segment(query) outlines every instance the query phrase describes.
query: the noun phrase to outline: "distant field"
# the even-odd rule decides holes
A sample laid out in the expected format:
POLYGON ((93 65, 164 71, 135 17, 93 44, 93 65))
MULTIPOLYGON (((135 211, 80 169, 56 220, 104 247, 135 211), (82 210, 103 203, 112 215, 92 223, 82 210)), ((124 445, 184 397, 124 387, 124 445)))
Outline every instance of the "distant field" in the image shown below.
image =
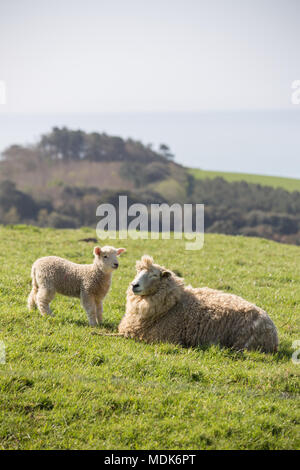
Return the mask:
POLYGON ((284 189, 288 191, 300 191, 300 179, 287 178, 274 176, 257 175, 251 174, 238 173, 234 173, 214 171, 205 170, 190 168, 189 172, 197 178, 200 179, 221 177, 230 182, 240 181, 243 180, 250 183, 260 184, 264 186, 270 186, 275 188, 279 187, 284 189))
POLYGON ((30 290, 30 267, 35 258, 51 254, 65 257, 80 263, 91 263, 94 243, 84 243, 78 239, 96 236, 93 229, 61 230, 22 226, 7 228, 0 227, 0 341, 4 342, 6 350, 6 364, 0 363, 0 449, 280 449, 295 449, 300 447, 299 382, 300 365, 292 363, 293 341, 299 340, 300 286, 299 247, 279 244, 261 239, 206 234, 204 248, 198 252, 185 251, 184 240, 111 240, 111 244, 125 246, 128 250, 120 260, 120 268, 114 275, 111 291, 104 303, 104 323, 102 328, 90 328, 79 300, 60 296, 53 301, 54 318, 43 318, 37 311, 27 312, 26 299, 30 290), (240 295, 266 309, 279 329, 280 350, 274 355, 255 352, 236 352, 216 346, 189 349, 169 344, 150 345, 119 337, 102 335, 115 331, 124 312, 126 288, 135 275, 135 261, 145 253, 153 255, 156 261, 180 272, 187 282, 195 286, 208 286, 240 295))

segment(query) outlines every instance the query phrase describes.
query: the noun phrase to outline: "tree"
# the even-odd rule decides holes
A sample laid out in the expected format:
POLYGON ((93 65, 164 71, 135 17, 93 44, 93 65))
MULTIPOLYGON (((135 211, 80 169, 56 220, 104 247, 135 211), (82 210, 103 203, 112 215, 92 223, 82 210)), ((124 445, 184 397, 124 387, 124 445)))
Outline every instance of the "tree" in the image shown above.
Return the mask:
POLYGON ((159 147, 160 154, 165 158, 171 160, 175 158, 174 154, 171 153, 170 149, 167 145, 162 143, 159 147))
POLYGON ((43 135, 40 142, 40 148, 44 151, 46 155, 55 160, 59 160, 59 159, 64 161, 77 160, 84 158, 85 154, 85 132, 78 130, 72 131, 65 127, 62 128, 54 127, 51 133, 43 135))
POLYGON ((9 213, 14 216, 17 214, 20 216, 20 219, 35 219, 37 214, 38 208, 37 204, 30 195, 17 190, 14 182, 7 180, 5 180, 0 183, 0 207, 3 213, 9 213))

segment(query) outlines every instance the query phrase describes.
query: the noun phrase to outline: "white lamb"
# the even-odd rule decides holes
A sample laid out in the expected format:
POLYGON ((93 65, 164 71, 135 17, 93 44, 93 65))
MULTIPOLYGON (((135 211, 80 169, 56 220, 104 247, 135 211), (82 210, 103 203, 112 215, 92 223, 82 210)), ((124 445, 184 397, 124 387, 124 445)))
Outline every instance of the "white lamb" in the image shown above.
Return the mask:
POLYGON ((93 264, 83 265, 74 263, 65 259, 54 256, 43 257, 35 261, 32 267, 31 273, 32 281, 32 289, 28 299, 28 306, 29 310, 37 306, 42 315, 53 315, 49 305, 57 292, 64 295, 80 298, 82 305, 86 311, 90 326, 95 326, 102 322, 103 300, 110 288, 112 275, 113 270, 117 269, 119 264, 117 257, 126 250, 122 248, 117 249, 109 246, 105 246, 101 248, 98 246, 94 248, 94 260, 93 264))

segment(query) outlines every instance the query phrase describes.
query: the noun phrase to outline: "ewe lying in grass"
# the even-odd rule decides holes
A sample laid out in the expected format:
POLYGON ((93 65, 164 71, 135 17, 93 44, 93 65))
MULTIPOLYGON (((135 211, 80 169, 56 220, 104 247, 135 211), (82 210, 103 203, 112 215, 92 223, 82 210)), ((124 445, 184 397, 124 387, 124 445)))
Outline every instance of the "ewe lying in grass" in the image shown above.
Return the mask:
POLYGON ((111 279, 113 270, 118 268, 118 261, 117 257, 126 250, 122 248, 117 249, 113 247, 107 246, 101 248, 97 246, 94 249, 94 260, 93 264, 87 265, 76 264, 65 259, 53 256, 44 257, 36 260, 32 267, 31 275, 32 279, 32 289, 28 299, 28 307, 31 311, 33 307, 37 306, 42 315, 53 315, 49 305, 57 292, 64 295, 80 298, 82 305, 86 311, 90 325, 95 326, 102 322, 103 300, 109 290, 111 283, 111 279))
POLYGON ((165 268, 153 263, 153 259, 145 254, 137 264, 137 276, 129 287, 127 293, 126 313, 120 323, 119 328, 119 333, 129 337, 135 338, 149 342, 169 342, 189 347, 192 346, 218 344, 238 350, 247 349, 258 349, 264 352, 273 352, 277 350, 278 340, 276 327, 265 311, 237 296, 208 288, 199 288, 195 289, 190 286, 184 286, 183 280, 165 268))

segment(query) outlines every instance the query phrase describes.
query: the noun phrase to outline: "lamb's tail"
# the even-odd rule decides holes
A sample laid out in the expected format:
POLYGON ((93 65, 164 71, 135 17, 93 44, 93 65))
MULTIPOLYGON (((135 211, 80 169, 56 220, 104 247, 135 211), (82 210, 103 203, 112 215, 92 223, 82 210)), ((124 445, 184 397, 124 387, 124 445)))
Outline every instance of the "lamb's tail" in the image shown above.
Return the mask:
POLYGON ((28 297, 27 305, 29 310, 31 310, 34 308, 36 308, 36 295, 38 290, 38 286, 36 278, 35 267, 33 264, 31 272, 32 284, 32 289, 28 297))

